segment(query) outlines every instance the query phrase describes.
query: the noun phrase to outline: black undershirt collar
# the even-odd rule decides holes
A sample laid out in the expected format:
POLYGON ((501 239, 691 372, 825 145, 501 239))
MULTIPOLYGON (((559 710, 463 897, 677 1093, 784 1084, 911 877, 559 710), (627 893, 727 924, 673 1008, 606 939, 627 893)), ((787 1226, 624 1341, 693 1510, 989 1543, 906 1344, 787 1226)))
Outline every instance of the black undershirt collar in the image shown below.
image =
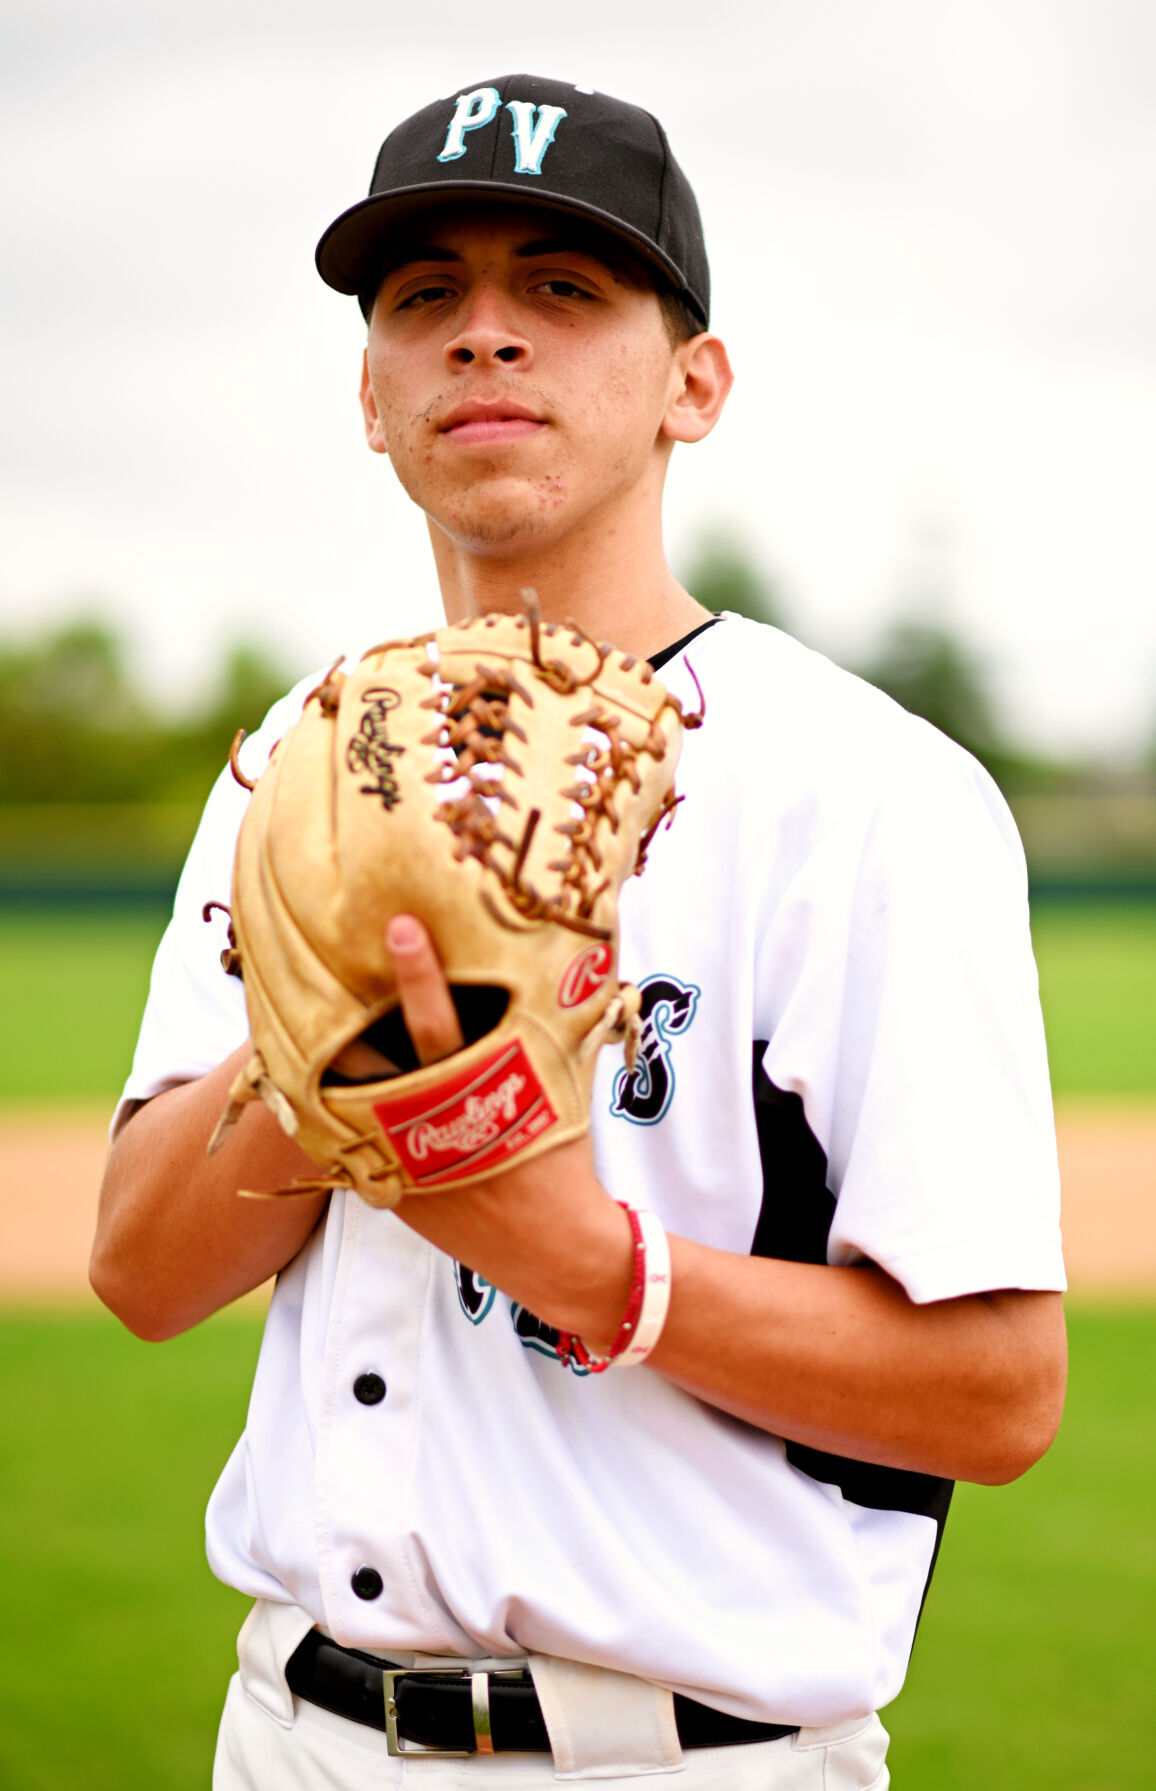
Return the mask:
POLYGON ((722 618, 715 614, 679 640, 649 657, 649 663, 654 671, 658 671, 674 657, 686 648, 691 641, 707 629, 715 625, 722 618))

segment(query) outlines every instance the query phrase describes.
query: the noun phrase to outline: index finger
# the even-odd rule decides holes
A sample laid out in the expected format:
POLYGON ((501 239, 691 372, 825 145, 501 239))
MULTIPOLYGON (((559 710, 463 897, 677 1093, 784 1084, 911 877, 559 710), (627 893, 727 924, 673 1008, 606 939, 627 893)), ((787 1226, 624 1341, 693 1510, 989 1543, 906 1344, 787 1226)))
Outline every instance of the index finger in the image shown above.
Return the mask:
POLYGON ((442 966, 426 929, 413 915, 397 915, 387 924, 385 939, 393 963, 403 1015, 419 1061, 423 1065, 443 1058, 462 1048, 465 1039, 442 966))

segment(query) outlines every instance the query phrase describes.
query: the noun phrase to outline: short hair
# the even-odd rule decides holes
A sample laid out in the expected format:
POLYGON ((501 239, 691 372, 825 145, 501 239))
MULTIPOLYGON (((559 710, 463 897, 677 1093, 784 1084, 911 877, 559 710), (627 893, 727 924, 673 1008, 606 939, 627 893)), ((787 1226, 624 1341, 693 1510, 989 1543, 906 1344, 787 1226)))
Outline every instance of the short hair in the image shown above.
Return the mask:
POLYGON ((656 290, 663 324, 673 349, 703 332, 705 326, 685 297, 673 289, 657 285, 656 290))

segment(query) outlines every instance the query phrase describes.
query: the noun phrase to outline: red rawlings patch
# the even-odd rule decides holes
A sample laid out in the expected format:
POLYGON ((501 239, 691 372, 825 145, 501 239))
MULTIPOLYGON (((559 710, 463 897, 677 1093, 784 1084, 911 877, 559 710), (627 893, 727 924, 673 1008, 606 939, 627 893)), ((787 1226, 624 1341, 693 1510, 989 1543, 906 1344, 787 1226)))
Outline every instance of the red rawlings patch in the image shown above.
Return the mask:
POLYGON ((586 948, 575 957, 566 968, 559 987, 558 1002, 564 1008, 575 1007, 588 998, 602 986, 611 972, 613 956, 610 944, 599 942, 586 948))
POLYGON ((520 1041, 515 1039, 436 1088, 375 1102, 373 1111, 415 1185, 451 1181, 499 1170, 506 1161, 556 1123, 557 1116, 520 1041))

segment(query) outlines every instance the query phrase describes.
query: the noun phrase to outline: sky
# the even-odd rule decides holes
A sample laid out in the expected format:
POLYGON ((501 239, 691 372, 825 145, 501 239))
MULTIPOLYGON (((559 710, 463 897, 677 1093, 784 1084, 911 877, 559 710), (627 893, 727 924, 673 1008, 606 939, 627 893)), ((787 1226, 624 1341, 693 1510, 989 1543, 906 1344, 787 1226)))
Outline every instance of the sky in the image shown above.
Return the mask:
POLYGON ((202 0, 194 10, 131 0, 0 0, 0 372, 0 632, 27 632, 80 611, 107 614, 131 640, 134 665, 178 709, 196 699, 228 640, 264 639, 295 675, 350 643, 436 625, 441 615, 422 521, 364 443, 356 392, 364 330, 355 302, 330 293, 313 270, 314 242, 331 219, 365 193, 378 144, 391 126, 426 102, 520 68, 621 94, 656 111, 699 196, 713 268, 714 316, 738 375, 728 413, 709 442, 676 451, 668 488, 667 547, 677 570, 707 526, 732 530, 771 574, 793 628, 842 660, 861 658, 896 615, 932 616, 962 630, 988 662, 1013 737, 1043 750, 1125 756, 1156 732, 1156 15, 1149 0, 715 0, 585 0, 580 9, 503 0, 422 7, 377 0, 202 0))

